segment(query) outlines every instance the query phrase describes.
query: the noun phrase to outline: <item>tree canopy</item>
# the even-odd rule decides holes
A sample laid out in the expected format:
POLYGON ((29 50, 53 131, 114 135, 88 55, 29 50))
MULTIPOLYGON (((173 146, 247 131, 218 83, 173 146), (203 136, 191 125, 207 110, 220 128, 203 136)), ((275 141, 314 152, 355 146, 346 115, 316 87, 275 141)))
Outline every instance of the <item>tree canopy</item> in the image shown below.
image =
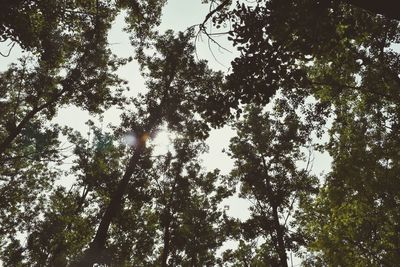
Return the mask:
POLYGON ((161 33, 158 28, 166 1, 140 0, 7 1, 0 2, 0 40, 8 49, 1 57, 12 55, 14 46, 19 46, 25 53, 0 74, 0 263, 6 266, 177 266, 293 266, 292 255, 301 266, 395 266, 400 260, 400 83, 400 15, 389 0, 373 4, 366 1, 317 1, 311 0, 201 1, 211 7, 203 20, 180 33, 171 29, 161 33), (231 127, 235 132, 225 152, 234 164, 229 173, 209 169, 201 159, 209 149, 207 138, 217 127, 231 127), (197 58, 196 45, 200 35, 219 46, 215 36, 226 36, 237 52, 228 71, 214 71, 208 61, 197 58), (125 17, 125 30, 129 35, 132 55, 126 59, 113 54, 108 36, 117 16, 125 17), (117 71, 131 61, 137 62, 147 90, 133 96, 127 94, 127 83, 117 71), (57 123, 66 107, 75 107, 88 112, 87 132, 57 123), (249 205, 249 217, 234 217, 228 210, 236 209, 234 199, 244 199, 249 205), (314 171, 320 153, 328 154, 332 160, 330 168, 321 174, 314 171), (106 112, 116 108, 120 111, 118 123, 105 126, 98 123, 106 112), (170 140, 167 150, 160 153, 155 141, 161 132, 168 132, 170 140))

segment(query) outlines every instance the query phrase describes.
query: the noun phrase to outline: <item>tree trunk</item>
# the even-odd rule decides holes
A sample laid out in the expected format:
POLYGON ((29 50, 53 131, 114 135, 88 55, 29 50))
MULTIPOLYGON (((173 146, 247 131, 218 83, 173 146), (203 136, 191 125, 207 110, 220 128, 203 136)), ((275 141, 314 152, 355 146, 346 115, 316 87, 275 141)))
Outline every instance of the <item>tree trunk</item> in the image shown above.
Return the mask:
POLYGON ((24 117, 12 131, 8 133, 7 137, 0 143, 0 158, 10 146, 11 147, 13 142, 26 126, 29 122, 31 120, 38 114, 44 110, 48 109, 58 101, 65 95, 72 92, 75 88, 71 85, 68 86, 67 79, 74 81, 79 80, 81 73, 78 69, 74 69, 71 73, 71 76, 64 80, 61 84, 63 85, 63 89, 56 93, 46 102, 39 106, 33 107, 31 111, 27 113, 24 117), (67 84, 65 86, 63 82, 67 84))
MULTIPOLYGON (((170 250, 170 237, 171 239, 170 226, 171 221, 170 217, 168 217, 165 225, 164 227, 163 246, 164 244, 161 257, 161 267, 166 267, 168 266, 167 262, 170 250)), ((170 216, 169 213, 167 216, 170 216)))
POLYGON ((134 153, 131 158, 123 176, 123 177, 119 183, 116 190, 112 196, 110 201, 102 218, 99 226, 96 232, 96 234, 89 248, 85 252, 81 259, 77 262, 72 264, 71 266, 82 267, 91 266, 95 263, 106 263, 111 259, 106 255, 105 246, 108 234, 108 229, 110 225, 112 220, 116 215, 123 202, 123 197, 128 186, 131 177, 139 160, 143 150, 145 146, 145 139, 141 137, 136 148, 134 153))
POLYGON ((197 258, 195 253, 194 253, 191 258, 191 262, 190 266, 193 267, 199 266, 197 264, 197 258))
POLYGON ((61 91, 52 98, 52 99, 38 107, 34 107, 31 111, 26 114, 25 116, 12 131, 8 133, 7 137, 0 144, 0 156, 10 147, 15 139, 22 131, 29 122, 31 120, 39 113, 43 110, 47 109, 48 108, 53 104, 63 95, 66 90, 62 89, 64 90, 61 91))
MULTIPOLYGON (((274 227, 276 234, 276 240, 272 240, 278 244, 275 245, 280 261, 280 266, 284 267, 288 267, 287 261, 286 248, 285 250, 284 235, 280 222, 279 223, 278 205, 271 183, 270 177, 268 173, 268 167, 264 155, 261 158, 262 165, 265 173, 265 189, 267 193, 267 198, 270 205, 272 209, 272 216, 274 227)), ((275 239, 271 230, 270 234, 272 239, 275 239)), ((268 229, 268 226, 265 228, 268 229)))
POLYGON ((280 260, 280 266, 284 267, 288 267, 287 261, 287 257, 284 240, 284 235, 282 227, 279 221, 279 218, 277 208, 278 207, 274 206, 272 208, 273 213, 274 227, 276 231, 277 235, 277 240, 278 244, 277 249, 278 247, 278 252, 277 250, 280 260))
POLYGON ((168 75, 163 76, 167 79, 164 88, 164 94, 159 105, 155 107, 153 111, 149 111, 150 115, 144 128, 143 126, 143 132, 138 137, 138 142, 134 153, 131 157, 122 179, 119 183, 116 190, 113 194, 99 225, 94 238, 89 248, 84 253, 82 257, 76 262, 71 264, 71 267, 82 267, 93 266, 94 263, 102 263, 111 264, 111 257, 106 255, 106 242, 108 235, 108 229, 112 220, 117 214, 117 212, 123 203, 123 198, 129 183, 129 181, 136 167, 145 146, 148 136, 152 136, 153 131, 161 124, 164 117, 163 115, 164 106, 169 100, 169 92, 171 84, 176 74, 176 65, 172 65, 174 66, 168 70, 168 75))

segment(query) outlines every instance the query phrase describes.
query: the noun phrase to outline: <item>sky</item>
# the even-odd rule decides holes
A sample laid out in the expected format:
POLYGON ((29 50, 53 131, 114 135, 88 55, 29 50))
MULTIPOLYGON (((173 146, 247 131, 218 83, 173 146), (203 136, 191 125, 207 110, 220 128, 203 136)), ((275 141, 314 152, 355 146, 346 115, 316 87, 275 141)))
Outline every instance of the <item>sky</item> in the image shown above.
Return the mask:
MULTIPOLYGON (((162 22, 158 29, 161 33, 168 29, 172 29, 175 31, 183 31, 193 25, 201 23, 204 19, 209 10, 209 4, 201 4, 201 0, 169 0, 163 11, 162 22)), ((201 157, 204 166, 207 170, 220 169, 222 174, 228 174, 233 166, 233 162, 222 150, 228 148, 230 138, 234 136, 234 131, 228 126, 221 129, 216 129, 211 131, 210 136, 207 140, 209 147, 209 152, 201 157)), ((199 59, 207 59, 210 67, 215 70, 229 71, 230 63, 237 53, 227 40, 225 35, 217 41, 224 47, 232 52, 219 49, 217 45, 208 42, 207 38, 203 36, 203 38, 199 38, 196 44, 196 49, 199 59)), ((129 57, 134 55, 134 50, 129 41, 128 34, 122 30, 124 23, 123 16, 119 16, 113 26, 109 36, 109 41, 112 51, 117 55, 121 57, 129 57)), ((85 122, 91 118, 87 112, 75 107, 65 107, 58 112, 58 117, 53 121, 62 125, 66 125, 83 132, 85 134, 88 129, 85 122)), ((145 92, 144 80, 140 74, 138 65, 134 61, 121 68, 118 72, 121 78, 126 79, 130 88, 128 96, 135 96, 136 94, 145 92)), ((245 219, 250 215, 248 209, 249 205, 248 201, 236 197, 232 197, 225 201, 222 205, 229 205, 228 215, 238 218, 245 219)), ((328 155, 324 154, 314 153, 314 166, 313 173, 318 174, 329 169, 330 163, 330 159, 328 155)), ((166 131, 162 131, 156 138, 153 143, 157 144, 157 148, 160 153, 166 152, 170 146, 169 140, 170 136, 166 131)), ((16 62, 17 58, 21 56, 21 49, 16 45, 8 58, 0 57, 0 71, 4 71, 11 62, 16 62)), ((119 121, 119 111, 113 108, 105 112, 103 122, 104 128, 109 123, 117 125, 119 121)), ((74 181, 68 178, 58 182, 67 187, 74 181)), ((8 49, 6 42, 0 45, 0 51, 6 53, 8 49)))

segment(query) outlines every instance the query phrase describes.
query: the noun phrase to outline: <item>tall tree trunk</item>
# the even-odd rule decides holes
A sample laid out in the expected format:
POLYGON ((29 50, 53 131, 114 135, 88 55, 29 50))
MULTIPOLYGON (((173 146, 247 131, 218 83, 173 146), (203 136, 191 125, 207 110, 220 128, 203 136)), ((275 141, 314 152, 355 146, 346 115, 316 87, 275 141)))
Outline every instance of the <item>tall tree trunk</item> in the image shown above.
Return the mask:
POLYGON ((199 265, 197 265, 197 259, 196 254, 195 252, 193 256, 192 254, 191 261, 190 267, 191 265, 191 267, 195 267, 199 265))
POLYGON ((52 97, 49 101, 39 106, 35 107, 29 112, 24 117, 13 130, 9 132, 7 136, 0 144, 0 157, 12 144, 12 143, 15 139, 22 131, 30 121, 31 120, 39 113, 44 110, 50 107, 68 90, 64 89, 52 97))
POLYGON ((168 266, 167 262, 170 251, 171 245, 170 238, 171 240, 171 226, 173 210, 171 210, 172 203, 177 185, 176 181, 175 179, 172 188, 172 192, 170 196, 168 201, 166 202, 166 206, 164 210, 164 214, 160 221, 164 226, 164 232, 163 241, 164 245, 161 258, 161 265, 162 267, 166 267, 168 266))
POLYGON ((150 114, 145 127, 142 128, 143 132, 138 137, 138 143, 134 152, 134 153, 130 159, 122 179, 119 183, 116 190, 112 196, 111 199, 101 220, 95 236, 89 248, 84 253, 82 257, 76 262, 71 264, 72 267, 82 267, 91 266, 95 263, 110 263, 111 258, 107 256, 105 247, 108 234, 108 229, 112 220, 116 216, 119 209, 123 203, 123 198, 129 183, 129 181, 135 169, 146 144, 147 137, 152 135, 152 134, 162 122, 164 115, 164 107, 169 101, 169 93, 172 82, 176 74, 176 65, 172 65, 170 69, 166 70, 164 77, 166 81, 163 87, 164 89, 164 93, 159 105, 149 112, 150 114))
POLYGON ((170 214, 167 214, 168 218, 167 217, 166 223, 164 227, 163 246, 163 248, 161 258, 161 267, 166 267, 168 266, 167 262, 170 250, 170 240, 171 236, 170 229, 170 222, 171 224, 170 214))
POLYGON ((277 245, 278 250, 278 252, 277 250, 280 260, 280 266, 284 267, 288 267, 287 261, 287 257, 284 240, 284 235, 282 227, 279 221, 279 217, 277 209, 277 206, 273 206, 272 209, 273 213, 274 227, 276 231, 277 237, 278 247, 277 245))
POLYGON ((81 259, 70 266, 82 267, 91 266, 95 263, 101 263, 109 261, 105 250, 105 246, 108 234, 108 229, 110 225, 112 220, 116 215, 123 202, 123 197, 125 193, 129 183, 129 181, 136 167, 145 146, 146 139, 141 136, 134 152, 130 160, 123 176, 111 198, 111 200, 107 207, 105 212, 101 220, 95 236, 89 248, 85 252, 81 259))

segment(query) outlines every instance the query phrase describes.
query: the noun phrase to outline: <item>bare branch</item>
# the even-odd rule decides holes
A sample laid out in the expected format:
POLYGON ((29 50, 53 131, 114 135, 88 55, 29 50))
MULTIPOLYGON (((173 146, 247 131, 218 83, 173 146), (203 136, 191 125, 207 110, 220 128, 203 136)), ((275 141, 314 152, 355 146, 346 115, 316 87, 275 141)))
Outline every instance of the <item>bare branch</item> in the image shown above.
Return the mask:
POLYGON ((0 52, 0 55, 4 57, 8 57, 11 53, 11 52, 14 47, 16 43, 15 40, 12 44, 11 42, 11 46, 7 54, 2 54, 4 53, 0 52))
POLYGON ((230 1, 231 0, 226 0, 224 1, 213 10, 208 13, 205 18, 202 24, 198 25, 202 28, 203 27, 204 29, 205 25, 210 18, 216 13, 224 8, 230 1))

